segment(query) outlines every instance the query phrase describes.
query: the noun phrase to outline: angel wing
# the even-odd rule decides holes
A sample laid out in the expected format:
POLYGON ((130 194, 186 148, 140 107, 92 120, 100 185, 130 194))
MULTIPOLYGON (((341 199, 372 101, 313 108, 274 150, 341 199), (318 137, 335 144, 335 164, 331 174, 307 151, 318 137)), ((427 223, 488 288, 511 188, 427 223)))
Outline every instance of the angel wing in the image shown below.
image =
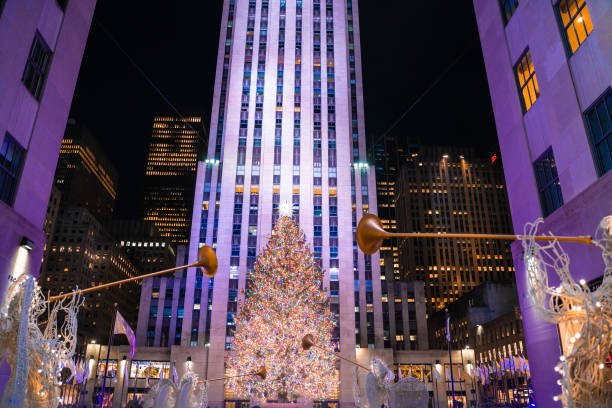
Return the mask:
POLYGON ((402 379, 390 387, 389 394, 389 408, 425 408, 428 406, 429 396, 426 385, 421 381, 416 378, 410 376, 402 379))
POLYGON ((388 391, 384 383, 378 379, 374 373, 370 372, 366 376, 366 394, 369 404, 370 408, 377 408, 384 404, 388 398, 388 391))

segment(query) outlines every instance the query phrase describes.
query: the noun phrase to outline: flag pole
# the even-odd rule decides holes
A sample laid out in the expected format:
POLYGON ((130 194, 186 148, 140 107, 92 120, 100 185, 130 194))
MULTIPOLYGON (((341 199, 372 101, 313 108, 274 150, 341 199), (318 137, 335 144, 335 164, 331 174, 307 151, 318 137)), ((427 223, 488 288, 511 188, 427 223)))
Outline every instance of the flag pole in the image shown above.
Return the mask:
POLYGON ((449 361, 450 371, 451 383, 452 399, 453 403, 452 408, 456 407, 455 393, 454 386, 454 380, 452 360, 451 347, 450 321, 450 315, 448 309, 445 309, 446 319, 447 333, 446 337, 448 345, 449 361))
POLYGON ((110 355, 110 350, 112 346, 112 342, 113 338, 114 328, 117 316, 117 308, 118 304, 114 302, 114 310, 113 319, 111 323, 111 326, 109 334, 109 341, 105 366, 102 388, 101 393, 98 397, 98 402, 101 408, 103 406, 105 390, 105 385, 108 371, 108 367, 110 355))

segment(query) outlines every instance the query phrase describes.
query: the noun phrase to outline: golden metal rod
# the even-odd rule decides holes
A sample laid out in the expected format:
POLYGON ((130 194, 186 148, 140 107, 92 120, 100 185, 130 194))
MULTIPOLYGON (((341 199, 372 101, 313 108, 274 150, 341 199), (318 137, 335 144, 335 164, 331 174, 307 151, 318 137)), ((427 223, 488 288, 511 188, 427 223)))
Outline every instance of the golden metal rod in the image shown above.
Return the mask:
MULTIPOLYGON (((337 353, 334 352, 333 354, 338 358, 348 362, 366 370, 370 372, 372 371, 371 369, 356 362, 342 356, 337 353)), ((312 345, 324 351, 328 352, 330 351, 323 349, 325 348, 320 347, 315 344, 312 345)))
POLYGON ((82 294, 107 288, 155 276, 161 275, 180 270, 192 267, 203 267, 205 276, 212 277, 216 274, 217 268, 217 258, 213 249, 208 246, 202 246, 198 251, 198 259, 196 262, 183 266, 176 267, 143 275, 138 276, 87 288, 80 290, 49 297, 48 301, 52 302, 73 296, 78 293, 82 294))
POLYGON ((197 382, 199 383, 203 383, 222 380, 233 378, 235 378, 249 376, 255 376, 259 374, 257 373, 252 373, 250 374, 239 375, 233 376, 229 376, 211 379, 201 380, 197 382))
POLYGON ((115 286, 143 279, 168 273, 187 268, 194 266, 193 264, 189 264, 191 265, 182 266, 164 270, 147 274, 125 279, 100 285, 87 288, 80 290, 54 296, 50 296, 48 300, 49 302, 53 302, 62 299, 72 296, 77 293, 81 293, 81 294, 99 290, 106 288, 115 286))
POLYGON ((222 380, 233 378, 243 377, 248 376, 258 376, 262 379, 266 379, 267 371, 265 367, 266 366, 262 366, 258 372, 247 374, 231 376, 227 376, 218 378, 202 380, 197 381, 197 383, 203 383, 222 380))
MULTIPOLYGON (((413 238, 457 238, 480 239, 514 240, 523 239, 530 239, 530 236, 522 235, 487 234, 472 234, 450 233, 444 233, 440 234, 434 233, 389 233, 386 237, 390 238, 394 237, 413 238)), ((533 239, 537 241, 552 241, 556 240, 562 242, 579 242, 587 244, 592 244, 592 236, 545 236, 534 236, 533 239)))

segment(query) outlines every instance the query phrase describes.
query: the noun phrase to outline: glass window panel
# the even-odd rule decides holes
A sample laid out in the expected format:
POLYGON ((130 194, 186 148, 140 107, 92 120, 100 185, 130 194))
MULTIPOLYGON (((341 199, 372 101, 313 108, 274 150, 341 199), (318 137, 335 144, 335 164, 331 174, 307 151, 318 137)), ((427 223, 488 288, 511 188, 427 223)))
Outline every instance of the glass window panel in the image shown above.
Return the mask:
POLYGON ((590 14, 587 7, 584 7, 580 14, 583 19, 586 29, 587 35, 591 33, 593 29, 593 27, 591 19, 590 14))
POLYGON ((523 91, 523 97, 526 111, 530 109, 531 105, 531 104, 527 87, 524 87, 522 93, 523 91))
POLYGON ((574 26, 576 30, 578 37, 579 43, 583 43, 586 38, 587 34, 583 23, 583 19, 580 17, 574 22, 574 26))
POLYGON ((532 103, 534 102, 536 98, 535 89, 533 83, 533 81, 529 81, 528 85, 529 93, 532 103))
POLYGON ((602 166, 606 171, 612 169, 612 153, 610 148, 610 144, 608 141, 604 140, 599 144, 598 149, 602 164, 602 166))
POLYGON ((568 25, 570 21, 570 18, 568 9, 567 4, 567 0, 561 0, 559 3, 558 7, 564 27, 568 25))
POLYGON ((589 123, 592 136, 594 141, 598 141, 602 137, 602 133, 597 114, 594 108, 593 110, 588 113, 587 114, 587 119, 589 123))
POLYGON ((601 102, 597 107, 597 114, 601 128, 604 134, 609 133, 612 127, 612 126, 610 122, 610 119, 608 110, 605 103, 601 102))
POLYGON ((569 13, 572 18, 576 15, 578 8, 576 3, 575 0, 568 0, 569 4, 569 13))
POLYGON ((572 53, 575 52, 579 45, 577 36, 574 28, 571 24, 566 31, 568 39, 569 44, 571 48, 572 53))

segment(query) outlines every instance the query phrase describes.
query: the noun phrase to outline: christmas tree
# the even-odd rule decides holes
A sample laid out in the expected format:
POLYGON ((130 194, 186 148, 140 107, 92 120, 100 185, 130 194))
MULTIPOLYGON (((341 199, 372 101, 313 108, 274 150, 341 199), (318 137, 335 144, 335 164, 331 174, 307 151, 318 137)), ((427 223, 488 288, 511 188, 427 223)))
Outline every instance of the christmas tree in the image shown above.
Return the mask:
POLYGON ((330 338, 335 324, 335 318, 329 307, 329 298, 322 286, 323 272, 318 266, 308 245, 304 234, 290 217, 284 216, 278 220, 263 252, 259 254, 253 271, 248 278, 246 294, 237 319, 235 335, 227 364, 229 377, 258 371, 264 364, 268 372, 265 381, 255 377, 238 377, 226 381, 226 385, 236 397, 260 401, 270 400, 293 401, 300 396, 307 399, 328 398, 337 392, 338 380, 333 353, 335 346, 330 338), (305 352, 301 346, 301 339, 306 334, 312 334, 316 345, 325 349, 313 348, 305 352))

